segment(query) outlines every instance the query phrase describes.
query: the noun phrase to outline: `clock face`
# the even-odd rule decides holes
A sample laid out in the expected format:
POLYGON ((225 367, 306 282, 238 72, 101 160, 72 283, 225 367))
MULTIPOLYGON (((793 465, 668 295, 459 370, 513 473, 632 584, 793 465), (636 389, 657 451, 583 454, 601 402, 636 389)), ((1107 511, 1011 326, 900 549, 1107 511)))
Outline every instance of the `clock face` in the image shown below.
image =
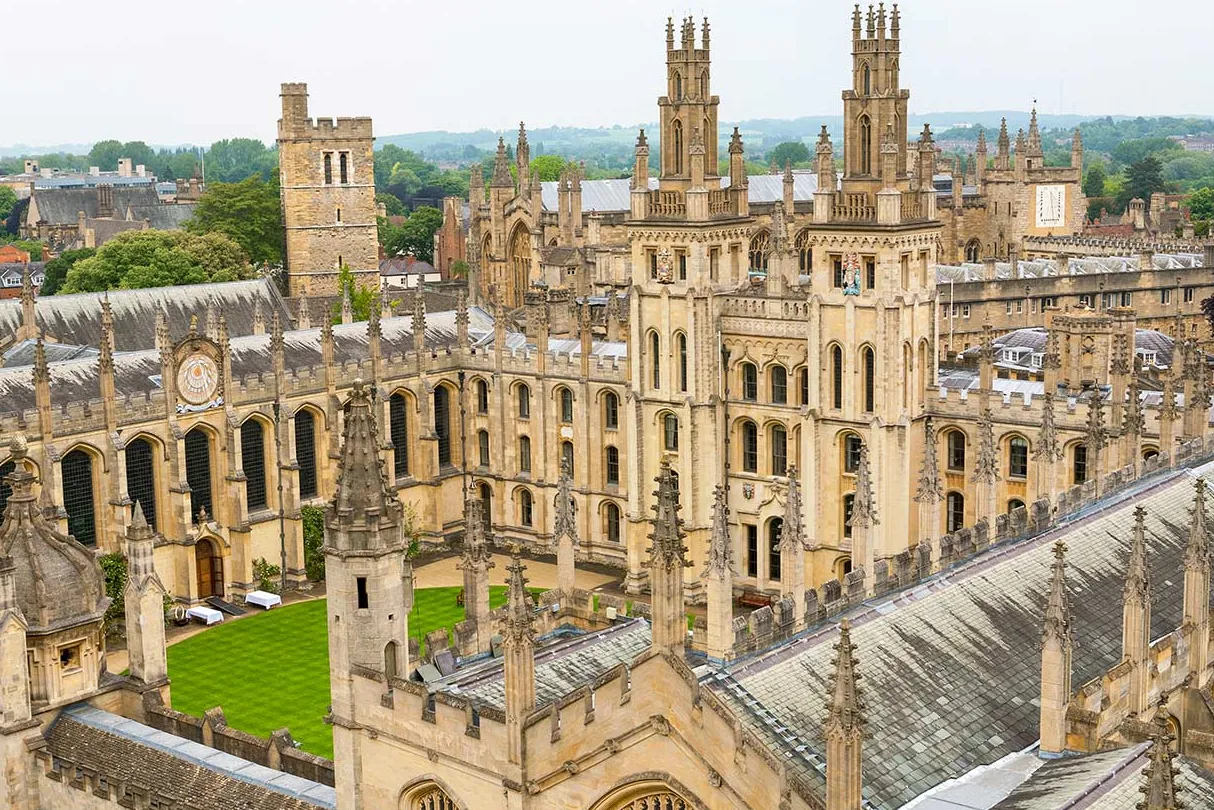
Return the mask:
POLYGON ((204 354, 195 354, 186 358, 179 368, 178 375, 178 391, 182 400, 193 406, 206 405, 214 400, 218 389, 219 371, 214 361, 204 354))
POLYGON ((1036 203, 1036 227, 1041 228, 1059 228, 1066 226, 1065 205, 1065 186, 1060 185, 1037 186, 1036 203))

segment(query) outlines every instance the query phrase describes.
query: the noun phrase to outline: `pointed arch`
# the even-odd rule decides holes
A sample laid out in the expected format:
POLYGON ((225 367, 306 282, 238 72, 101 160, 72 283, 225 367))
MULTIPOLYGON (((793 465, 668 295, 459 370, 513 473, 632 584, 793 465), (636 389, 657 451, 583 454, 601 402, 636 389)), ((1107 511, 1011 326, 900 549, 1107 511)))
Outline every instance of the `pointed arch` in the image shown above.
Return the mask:
POLYGON ((505 300, 512 307, 520 307, 523 302, 523 296, 529 284, 532 262, 531 236, 523 221, 518 221, 511 233, 508 254, 508 263, 509 267, 505 300))
POLYGON ((862 175, 870 175, 872 171, 872 128, 870 118, 866 115, 862 115, 858 121, 859 140, 858 145, 859 150, 858 173, 862 175))
POLYGON ((416 777, 405 784, 398 797, 398 810, 468 810, 468 806, 457 799, 448 784, 436 774, 428 773, 416 777))
MULTIPOLYGON (((977 263, 981 261, 981 254, 982 246, 980 240, 976 238, 971 238, 964 247, 965 259, 966 263, 977 263)), ((956 177, 953 181, 956 182, 956 177)))
POLYGON ((669 773, 652 771, 625 778, 609 788, 595 801, 589 805, 589 810, 645 810, 649 808, 660 808, 664 810, 706 810, 707 806, 669 773))
POLYGON ((682 121, 676 118, 671 126, 672 138, 672 157, 673 159, 672 174, 677 175, 682 175, 683 170, 684 137, 682 121))
POLYGON ((752 273, 767 275, 769 259, 771 249, 771 243, 770 232, 765 228, 755 233, 750 240, 748 252, 749 264, 749 269, 752 273))
POLYGON ((870 66, 867 61, 863 63, 861 71, 861 83, 860 90, 863 96, 870 96, 872 93, 872 76, 870 66))

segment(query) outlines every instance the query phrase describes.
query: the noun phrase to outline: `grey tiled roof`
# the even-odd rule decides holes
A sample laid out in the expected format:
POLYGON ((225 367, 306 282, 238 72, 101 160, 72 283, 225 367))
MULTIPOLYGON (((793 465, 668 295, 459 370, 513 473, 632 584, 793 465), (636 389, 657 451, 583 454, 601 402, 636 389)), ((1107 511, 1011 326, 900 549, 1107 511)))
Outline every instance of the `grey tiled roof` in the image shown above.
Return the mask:
MULTIPOLYGON (((96 188, 37 188, 34 193, 39 221, 54 225, 73 225, 77 223, 79 212, 84 212, 87 218, 96 218, 98 214, 98 192, 96 188)), ((123 217, 129 205, 140 209, 154 206, 165 207, 160 202, 155 188, 149 182, 141 185, 115 186, 112 190, 113 209, 115 216, 123 217)))
MULTIPOLYGON (((1146 507, 1149 553, 1155 587, 1151 635, 1158 638, 1179 626, 1182 596, 1181 575, 1186 516, 1192 496, 1192 472, 1178 472, 1075 520, 1043 536, 998 548, 911 591, 854 611, 852 628, 873 737, 865 746, 866 794, 876 808, 895 808, 940 783, 1029 746, 1038 739, 1039 642, 1052 543, 1061 537, 1070 546, 1068 575, 1075 639, 1074 684, 1083 684, 1119 661, 1123 575, 1135 505, 1146 507)), ((741 689, 788 731, 787 737, 804 741, 821 753, 835 628, 826 627, 760 656, 734 662, 729 671, 741 689)))
MULTIPOLYGON (((631 179, 583 180, 582 184, 582 211, 614 212, 630 210, 631 179)), ((783 174, 770 175, 752 175, 747 178, 749 203, 754 204, 770 203, 783 199, 783 174)), ((794 171, 794 201, 811 201, 817 188, 817 177, 814 171, 794 171)), ((552 181, 540 184, 544 211, 556 211, 558 207, 558 182, 552 181)), ((649 190, 657 190, 659 183, 658 179, 652 176, 649 180, 649 190)), ((722 177, 721 188, 729 188, 729 177, 722 177)))
MULTIPOLYGON (((569 638, 559 638, 537 650, 535 672, 537 706, 542 706, 573 692, 621 663, 628 663, 650 647, 650 626, 646 620, 636 619, 617 624, 605 630, 569 638)), ((502 660, 489 660, 458 671, 437 682, 439 689, 467 696, 479 702, 504 710, 505 702, 502 660)))
POLYGON ((78 704, 64 711, 46 733, 50 754, 75 766, 94 769, 111 784, 130 784, 171 798, 174 805, 205 810, 332 810, 337 806, 334 788, 271 769, 84 704, 78 704))

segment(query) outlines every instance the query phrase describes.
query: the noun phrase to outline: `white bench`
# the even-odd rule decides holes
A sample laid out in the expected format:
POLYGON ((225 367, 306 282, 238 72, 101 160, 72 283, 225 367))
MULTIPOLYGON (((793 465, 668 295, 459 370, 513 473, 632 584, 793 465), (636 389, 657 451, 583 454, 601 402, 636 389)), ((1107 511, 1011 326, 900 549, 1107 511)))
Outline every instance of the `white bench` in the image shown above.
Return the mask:
POLYGON ((197 606, 190 608, 187 612, 187 616, 193 619, 197 619, 208 625, 221 622, 225 619, 220 611, 207 607, 197 606))
POLYGON ((280 595, 258 590, 249 593, 245 595, 245 603, 259 606, 268 610, 276 606, 280 606, 282 602, 280 595))

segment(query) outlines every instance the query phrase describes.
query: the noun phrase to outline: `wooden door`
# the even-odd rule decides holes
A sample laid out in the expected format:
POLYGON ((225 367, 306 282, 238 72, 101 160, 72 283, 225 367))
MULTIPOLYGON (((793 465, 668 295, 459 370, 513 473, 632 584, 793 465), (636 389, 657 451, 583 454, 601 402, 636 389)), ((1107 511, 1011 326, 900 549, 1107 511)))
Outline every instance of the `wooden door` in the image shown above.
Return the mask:
POLYGON ((197 542, 195 547, 196 567, 199 597, 204 598, 215 596, 223 597, 223 562, 214 545, 211 541, 203 539, 197 542))

